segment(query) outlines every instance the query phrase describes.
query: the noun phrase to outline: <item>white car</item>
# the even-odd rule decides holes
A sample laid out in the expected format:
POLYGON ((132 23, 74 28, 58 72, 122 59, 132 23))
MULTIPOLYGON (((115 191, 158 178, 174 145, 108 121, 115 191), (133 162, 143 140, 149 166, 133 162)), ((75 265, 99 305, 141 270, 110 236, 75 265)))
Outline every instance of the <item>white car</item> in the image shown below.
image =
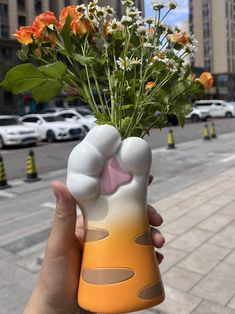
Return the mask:
POLYGON ((42 140, 47 140, 48 142, 52 142, 56 140, 79 139, 83 139, 85 132, 81 125, 77 125, 79 124, 74 122, 72 123, 68 122, 62 117, 55 114, 30 114, 22 117, 21 119, 24 124, 32 126, 37 127, 40 134, 42 140))
POLYGON ((222 117, 229 118, 235 117, 235 110, 234 106, 229 103, 222 100, 197 100, 199 101, 195 101, 193 105, 195 109, 205 109, 209 111, 210 117, 214 118, 218 117, 222 117))
POLYGON ((57 114, 62 117, 66 119, 67 121, 76 122, 80 123, 86 131, 87 132, 93 127, 96 125, 95 120, 96 120, 94 116, 92 115, 84 115, 80 114, 77 110, 73 109, 68 109, 64 110, 60 110, 57 114))
POLYGON ((204 109, 200 109, 194 108, 192 112, 186 116, 186 119, 190 119, 194 122, 202 121, 206 121, 210 116, 210 114, 208 110, 204 109))
POLYGON ((23 125, 19 118, 20 117, 8 115, 5 116, 3 115, 1 116, 0 117, 0 149, 4 147, 6 145, 34 145, 39 139, 39 132, 33 127, 23 125))

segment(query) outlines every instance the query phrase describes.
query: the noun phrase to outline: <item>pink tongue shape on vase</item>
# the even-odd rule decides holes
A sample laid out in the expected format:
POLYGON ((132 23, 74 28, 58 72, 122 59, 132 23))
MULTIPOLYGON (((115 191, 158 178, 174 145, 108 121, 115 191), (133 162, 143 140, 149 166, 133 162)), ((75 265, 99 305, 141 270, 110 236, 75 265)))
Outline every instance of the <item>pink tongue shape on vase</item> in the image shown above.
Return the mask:
POLYGON ((110 195, 111 194, 118 189, 118 187, 127 183, 131 181, 132 177, 129 173, 121 168, 118 162, 114 156, 113 155, 106 163, 102 174, 101 181, 101 194, 106 194, 110 195))

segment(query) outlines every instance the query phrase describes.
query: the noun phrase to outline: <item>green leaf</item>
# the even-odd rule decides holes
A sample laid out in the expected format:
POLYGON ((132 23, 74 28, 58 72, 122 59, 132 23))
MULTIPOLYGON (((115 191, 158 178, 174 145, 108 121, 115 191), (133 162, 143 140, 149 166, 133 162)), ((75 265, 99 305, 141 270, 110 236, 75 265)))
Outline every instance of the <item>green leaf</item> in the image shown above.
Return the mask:
POLYGON ((67 18, 66 19, 65 23, 62 29, 61 33, 64 43, 65 48, 70 52, 72 49, 71 32, 71 23, 72 19, 70 15, 68 14, 67 18))
POLYGON ((183 128, 185 124, 185 116, 177 115, 177 118, 180 126, 183 128))
POLYGON ((68 57, 69 56, 71 55, 69 51, 66 49, 58 49, 57 52, 63 55, 68 57))
POLYGON ((59 80, 51 79, 45 79, 43 83, 40 85, 36 86, 32 89, 32 93, 34 98, 38 103, 41 102, 45 102, 50 100, 56 97, 61 90, 62 86, 62 84, 59 80))
POLYGON ((175 98, 176 98, 185 93, 187 89, 189 89, 192 84, 192 82, 188 80, 186 81, 180 81, 176 82, 176 83, 171 93, 174 99, 175 98))
POLYGON ((38 67, 38 70, 46 76, 46 77, 55 78, 59 80, 61 80, 65 74, 67 70, 67 68, 65 64, 61 62, 55 62, 55 63, 38 67))
POLYGON ((96 57, 86 57, 80 54, 76 53, 73 54, 74 59, 78 62, 83 66, 92 64, 93 62, 94 64, 95 58, 96 57))
POLYGON ((35 87, 35 86, 39 85, 43 83, 45 79, 43 75, 36 67, 31 64, 26 63, 28 64, 23 64, 16 66, 9 71, 6 75, 4 81, 1 82, 0 86, 14 93, 18 93, 28 91, 35 87))
POLYGON ((131 121, 131 117, 125 117, 125 118, 121 120, 121 135, 124 136, 127 129, 128 128, 131 121))

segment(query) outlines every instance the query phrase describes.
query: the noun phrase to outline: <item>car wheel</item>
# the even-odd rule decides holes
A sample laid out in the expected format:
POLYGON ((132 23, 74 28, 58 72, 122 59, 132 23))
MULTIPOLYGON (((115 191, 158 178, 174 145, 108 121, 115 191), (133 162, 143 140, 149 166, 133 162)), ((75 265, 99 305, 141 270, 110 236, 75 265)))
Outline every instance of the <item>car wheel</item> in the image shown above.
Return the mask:
POLYGON ((232 118, 233 116, 231 112, 226 112, 225 114, 225 118, 232 118))
POLYGON ((197 114, 193 114, 191 118, 193 122, 198 122, 200 118, 199 117, 197 114))
POLYGON ((90 129, 89 130, 88 126, 84 125, 82 126, 86 134, 87 133, 88 133, 90 129))
POLYGON ((47 142, 51 143, 55 141, 55 135, 53 131, 51 130, 49 130, 46 135, 47 142))
POLYGON ((0 149, 3 149, 4 147, 4 142, 1 136, 0 137, 0 149))

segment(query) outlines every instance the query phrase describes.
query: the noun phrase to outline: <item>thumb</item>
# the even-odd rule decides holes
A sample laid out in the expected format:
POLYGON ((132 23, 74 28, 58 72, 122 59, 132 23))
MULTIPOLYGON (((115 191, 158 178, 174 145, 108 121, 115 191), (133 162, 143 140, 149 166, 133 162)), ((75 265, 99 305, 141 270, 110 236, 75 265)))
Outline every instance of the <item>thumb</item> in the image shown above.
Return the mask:
POLYGON ((53 249, 54 254, 56 250, 56 255, 66 254, 66 250, 69 249, 76 239, 75 235, 76 223, 76 217, 77 219, 76 210, 76 203, 69 191, 67 187, 63 183, 56 181, 52 183, 52 188, 56 198, 56 209, 55 216, 49 240, 50 249, 53 249))

